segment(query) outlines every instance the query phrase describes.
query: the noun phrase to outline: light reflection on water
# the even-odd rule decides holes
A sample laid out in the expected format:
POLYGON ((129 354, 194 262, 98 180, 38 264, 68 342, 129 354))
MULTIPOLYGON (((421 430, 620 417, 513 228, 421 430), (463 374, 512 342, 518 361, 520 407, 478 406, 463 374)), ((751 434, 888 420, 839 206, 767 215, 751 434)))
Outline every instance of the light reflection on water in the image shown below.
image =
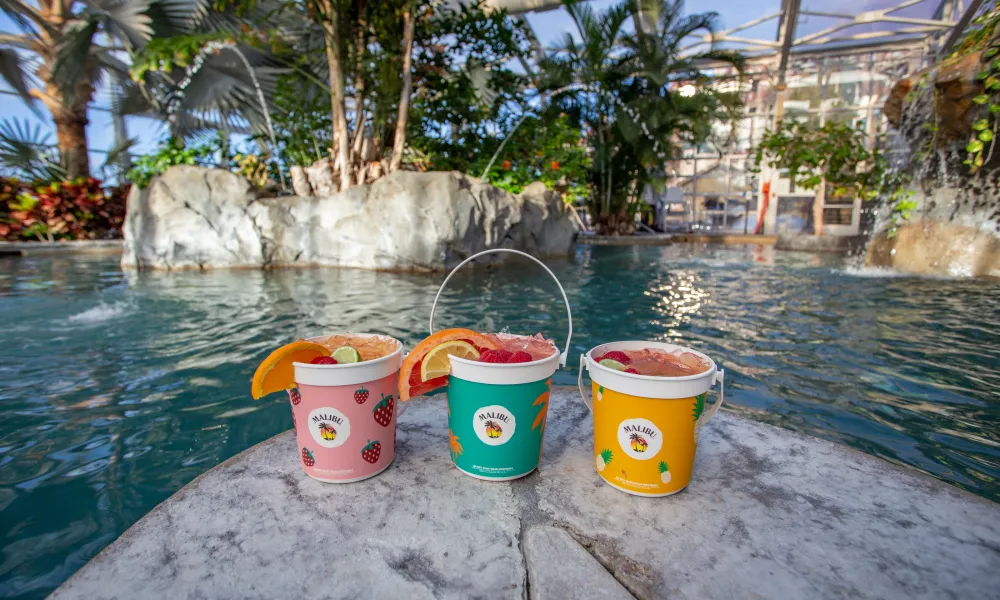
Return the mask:
MULTIPOLYGON (((4 259, 0 269, 0 477, 0 596, 42 597, 161 500, 208 468, 290 426, 286 399, 277 395, 254 404, 249 398, 249 380, 257 363, 274 346, 301 336, 330 331, 376 331, 396 336, 410 347, 425 334, 428 313, 441 276, 376 273, 357 270, 285 270, 123 274, 110 257, 4 259)), ((647 339, 692 345, 716 358, 728 372, 727 401, 740 414, 840 442, 918 469, 992 499, 1000 500, 1000 374, 1000 283, 921 279, 842 270, 836 256, 776 252, 769 247, 679 246, 664 247, 580 248, 572 259, 548 261, 569 294, 575 317, 570 366, 556 375, 556 384, 573 385, 579 354, 600 343, 621 339, 647 339)), ((559 293, 538 267, 518 262, 500 270, 457 275, 439 306, 438 325, 545 334, 562 344, 567 324, 559 293)))

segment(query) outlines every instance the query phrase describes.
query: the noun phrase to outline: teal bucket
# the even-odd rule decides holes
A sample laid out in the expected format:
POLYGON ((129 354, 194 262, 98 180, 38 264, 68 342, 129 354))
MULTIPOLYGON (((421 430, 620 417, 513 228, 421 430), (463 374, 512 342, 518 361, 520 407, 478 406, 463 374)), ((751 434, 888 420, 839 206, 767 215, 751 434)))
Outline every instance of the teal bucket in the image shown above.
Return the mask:
POLYGON ((445 286, 457 270, 467 263, 484 254, 505 252, 527 257, 543 267, 556 282, 562 295, 569 317, 569 329, 565 351, 532 362, 509 364, 486 363, 450 356, 451 370, 448 389, 449 428, 451 457, 457 468, 467 475, 484 480, 499 481, 515 479, 528 475, 539 466, 553 374, 560 365, 565 366, 572 332, 572 317, 567 297, 559 281, 545 265, 530 255, 510 249, 495 249, 476 254, 459 264, 444 281, 435 298, 430 317, 430 332, 434 332, 433 324, 437 303, 445 286))

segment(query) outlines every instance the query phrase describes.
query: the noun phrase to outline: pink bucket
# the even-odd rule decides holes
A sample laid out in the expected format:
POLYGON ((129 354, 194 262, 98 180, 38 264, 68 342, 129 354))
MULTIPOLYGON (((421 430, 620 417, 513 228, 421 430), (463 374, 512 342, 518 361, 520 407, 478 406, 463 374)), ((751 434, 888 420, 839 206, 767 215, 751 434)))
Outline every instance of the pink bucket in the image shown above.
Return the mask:
MULTIPOLYGON (((294 363, 295 379, 297 388, 289 391, 301 465, 307 475, 320 481, 331 483, 351 483, 372 477, 387 469, 394 459, 398 410, 398 374, 402 360, 402 344, 396 339, 397 349, 389 355, 378 359, 351 364, 321 365, 294 363)), ((326 336, 310 340, 324 340, 326 336)))

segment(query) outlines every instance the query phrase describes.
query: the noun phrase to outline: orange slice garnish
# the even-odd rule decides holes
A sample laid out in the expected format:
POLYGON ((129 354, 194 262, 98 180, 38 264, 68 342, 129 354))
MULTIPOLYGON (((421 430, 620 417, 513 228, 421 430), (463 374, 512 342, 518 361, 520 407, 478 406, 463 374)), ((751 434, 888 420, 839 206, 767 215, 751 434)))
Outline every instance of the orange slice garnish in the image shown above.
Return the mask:
POLYGON ((496 345, 486 337, 472 330, 459 328, 438 331, 422 341, 412 350, 403 362, 399 377, 399 397, 402 402, 417 396, 423 395, 447 385, 448 379, 447 375, 438 376, 424 381, 421 375, 423 359, 433 350, 443 344, 453 341, 463 341, 473 346, 477 352, 486 349, 495 349, 496 345))
POLYGON ((281 347, 274 351, 260 364, 253 377, 251 393, 255 400, 274 392, 282 391, 295 387, 293 362, 308 363, 317 357, 330 355, 330 350, 321 344, 300 340, 281 347))

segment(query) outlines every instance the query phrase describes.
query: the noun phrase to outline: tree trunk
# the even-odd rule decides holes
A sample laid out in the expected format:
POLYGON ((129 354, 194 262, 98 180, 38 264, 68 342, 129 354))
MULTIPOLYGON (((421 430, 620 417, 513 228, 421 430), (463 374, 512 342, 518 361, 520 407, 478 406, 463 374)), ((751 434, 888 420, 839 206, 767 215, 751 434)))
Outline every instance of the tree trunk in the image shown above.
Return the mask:
POLYGON ((412 89, 411 56, 414 37, 414 29, 415 21, 413 9, 408 5, 404 10, 403 16, 404 20, 404 32, 402 58, 402 77, 403 85, 400 97, 396 127, 394 136, 392 158, 389 169, 390 172, 397 170, 401 166, 403 152, 405 147, 405 134, 408 118, 409 102, 412 89))
POLYGON ((353 161, 363 165, 364 158, 360 154, 364 135, 365 115, 364 93, 365 89, 364 68, 364 57, 366 50, 366 42, 368 38, 367 23, 365 16, 365 0, 356 0, 356 6, 358 15, 357 32, 355 43, 356 60, 355 65, 355 109, 354 136, 351 151, 353 161))
MULTIPOLYGON (((50 40, 50 51, 39 53, 43 62, 38 71, 38 75, 44 83, 44 90, 33 90, 33 95, 41 100, 51 114, 56 128, 57 142, 61 164, 66 171, 67 179, 73 179, 90 176, 90 167, 87 143, 87 130, 88 120, 87 107, 93 95, 93 86, 87 74, 82 75, 74 88, 68 90, 53 79, 56 57, 54 40, 50 40)), ((42 39, 49 39, 48 33, 42 39)))
POLYGON ((73 107, 59 114, 54 115, 60 161, 67 174, 67 179, 85 178, 90 176, 90 168, 87 141, 86 129, 88 121, 85 103, 82 107, 73 107))
POLYGON ((345 190, 352 186, 351 167, 349 152, 349 144, 344 97, 344 80, 343 69, 340 52, 339 7, 335 5, 334 0, 321 0, 322 5, 325 15, 324 23, 326 52, 328 63, 331 97, 331 113, 333 124, 333 143, 339 165, 341 182, 340 189, 345 190))

